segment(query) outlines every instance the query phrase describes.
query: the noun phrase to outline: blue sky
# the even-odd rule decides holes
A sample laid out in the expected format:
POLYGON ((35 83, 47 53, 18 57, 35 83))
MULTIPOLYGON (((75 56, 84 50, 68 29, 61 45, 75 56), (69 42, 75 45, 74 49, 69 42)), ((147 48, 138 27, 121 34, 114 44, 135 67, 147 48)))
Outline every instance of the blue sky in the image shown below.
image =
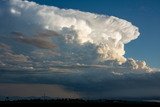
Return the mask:
POLYGON ((52 5, 60 8, 70 9, 77 9, 83 11, 91 12, 100 14, 113 15, 131 22, 138 27, 139 27, 140 33, 141 33, 138 39, 130 43, 125 46, 126 53, 125 56, 128 57, 132 57, 139 60, 145 60, 150 66, 159 68, 160 66, 159 59, 160 61, 160 41, 159 43, 160 38, 159 33, 160 35, 160 0, 104 0, 100 1, 96 0, 83 0, 79 1, 73 0, 30 0, 36 2, 40 4, 52 5))

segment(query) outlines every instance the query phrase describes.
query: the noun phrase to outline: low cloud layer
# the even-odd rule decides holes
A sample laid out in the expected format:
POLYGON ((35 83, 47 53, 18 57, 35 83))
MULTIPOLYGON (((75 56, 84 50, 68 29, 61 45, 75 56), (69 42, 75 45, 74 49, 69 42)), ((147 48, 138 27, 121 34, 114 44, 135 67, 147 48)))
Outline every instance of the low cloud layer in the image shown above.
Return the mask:
MULTIPOLYGON (((28 85, 28 87, 33 87, 35 83, 36 84, 39 84, 40 87, 42 83, 42 87, 46 88, 46 93, 50 93, 51 91, 43 84, 50 85, 58 85, 63 86, 64 89, 73 93, 69 93, 68 92, 68 96, 72 96, 74 92, 76 96, 77 94, 81 98, 109 98, 113 99, 134 98, 138 98, 143 99, 152 98, 157 98, 160 96, 159 91, 160 87, 159 80, 160 76, 160 72, 149 73, 141 71, 142 70, 136 71, 128 71, 128 67, 127 69, 120 67, 115 70, 115 69, 104 66, 87 66, 83 67, 71 66, 62 67, 58 66, 49 70, 35 71, 36 72, 28 71, 16 71, 18 70, 6 71, 4 70, 0 72, 1 73, 0 77, 1 83, 23 84, 33 84, 32 86, 28 85)), ((55 96, 55 98, 58 94, 58 92, 55 96)), ((42 89, 38 89, 36 90, 40 90, 42 89)), ((30 93, 27 94, 30 95, 30 93)))
POLYGON ((90 98, 107 97, 131 97, 135 96, 140 97, 147 96, 160 96, 157 91, 160 87, 157 81, 159 81, 159 72, 157 69, 153 69, 148 66, 145 61, 139 61, 132 58, 124 58, 125 53, 124 46, 131 41, 137 39, 140 34, 138 28, 128 21, 112 16, 100 15, 92 13, 69 9, 61 9, 52 6, 40 5, 36 3, 22 0, 0 0, 0 70, 1 73, 0 78, 0 83, 34 83, 63 85, 69 90, 79 92, 82 96, 90 98), (142 90, 147 90, 143 92, 142 90))

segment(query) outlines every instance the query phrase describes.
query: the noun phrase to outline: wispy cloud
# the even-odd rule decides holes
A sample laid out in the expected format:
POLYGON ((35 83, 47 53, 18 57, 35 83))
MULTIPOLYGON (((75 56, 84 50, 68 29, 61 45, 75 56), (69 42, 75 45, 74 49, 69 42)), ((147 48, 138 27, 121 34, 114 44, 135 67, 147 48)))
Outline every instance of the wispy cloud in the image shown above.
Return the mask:
POLYGON ((11 47, 3 43, 0 43, 0 49, 2 50, 6 50, 6 51, 11 49, 11 47))
POLYGON ((15 39, 17 41, 28 44, 28 45, 32 45, 37 47, 40 48, 48 49, 52 49, 56 47, 57 46, 53 44, 51 40, 50 41, 48 37, 57 35, 54 31, 52 35, 51 30, 49 33, 43 32, 44 33, 40 33, 35 36, 30 36, 30 37, 23 34, 19 32, 13 32, 12 34, 14 35, 13 39, 15 39))
POLYGON ((5 68, 9 69, 13 69, 13 67, 19 68, 17 67, 22 66, 24 67, 25 65, 27 68, 28 64, 26 66, 26 63, 30 62, 30 57, 22 54, 18 54, 13 51, 10 45, 4 44, 5 43, 0 43, 0 67, 1 69, 5 68))

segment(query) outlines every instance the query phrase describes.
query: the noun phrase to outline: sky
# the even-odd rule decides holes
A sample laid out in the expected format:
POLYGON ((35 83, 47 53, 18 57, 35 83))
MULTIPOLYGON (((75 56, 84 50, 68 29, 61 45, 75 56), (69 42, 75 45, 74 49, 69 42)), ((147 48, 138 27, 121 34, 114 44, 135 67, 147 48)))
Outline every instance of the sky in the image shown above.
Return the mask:
POLYGON ((56 6, 60 8, 71 9, 75 9, 83 11, 107 15, 114 16, 124 19, 131 22, 139 28, 140 32, 140 36, 137 40, 130 43, 125 46, 126 52, 125 56, 129 58, 132 57, 138 60, 145 60, 150 66, 158 68, 160 67, 159 58, 160 60, 160 41, 159 43, 160 38, 159 33, 160 35, 160 29, 159 31, 160 25, 160 1, 158 0, 134 0, 130 1, 126 0, 103 0, 99 2, 100 1, 94 0, 82 0, 79 2, 72 0, 30 0, 42 4, 53 6, 51 5, 56 6))
POLYGON ((0 3, 0 100, 7 96, 12 97, 42 97, 45 93, 47 97, 58 98, 109 98, 113 99, 134 98, 148 98, 152 99, 160 97, 160 86, 159 82, 160 78, 159 60, 160 56, 159 41, 160 11, 159 6, 160 2, 155 0, 134 0, 130 1, 126 0, 105 0, 100 2, 88 0, 78 2, 73 0, 35 0, 31 1, 23 0, 1 0, 0 3))

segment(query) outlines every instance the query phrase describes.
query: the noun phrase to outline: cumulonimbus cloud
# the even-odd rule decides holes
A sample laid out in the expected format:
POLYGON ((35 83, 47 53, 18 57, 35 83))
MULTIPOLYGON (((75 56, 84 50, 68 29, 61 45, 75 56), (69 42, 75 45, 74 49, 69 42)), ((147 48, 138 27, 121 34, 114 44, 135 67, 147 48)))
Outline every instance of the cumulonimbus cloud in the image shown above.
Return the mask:
POLYGON ((0 34, 2 39, 5 34, 6 38, 13 38, 15 41, 8 43, 10 40, 6 39, 0 41, 1 43, 8 44, 12 45, 12 50, 16 52, 20 52, 24 53, 23 50, 28 51, 25 54, 30 57, 37 61, 41 59, 47 61, 61 61, 67 64, 71 64, 72 65, 76 63, 85 64, 90 64, 88 65, 94 64, 105 63, 109 61, 115 61, 120 64, 124 63, 123 66, 132 66, 131 69, 147 69, 145 62, 141 62, 132 60, 132 61, 124 57, 125 52, 124 48, 125 44, 126 44, 135 39, 140 35, 138 28, 131 23, 123 19, 118 18, 113 16, 102 15, 70 9, 60 9, 56 7, 50 6, 40 5, 33 2, 26 1, 20 0, 2 0, 0 6, 0 10, 1 8, 0 15, 0 34), (25 49, 26 45, 23 44, 31 45, 35 47, 30 47, 25 49), (41 55, 41 57, 34 57, 34 55, 41 55), (126 64, 130 62, 132 64, 126 64), (16 41, 20 43, 15 43, 16 41), (17 50, 21 48, 22 50, 17 50), (39 52, 41 54, 36 54, 39 52))
POLYGON ((0 5, 0 73, 5 73, 5 75, 0 75, 0 82, 32 83, 55 84, 63 86, 70 90, 82 93, 82 96, 91 98, 99 96, 101 98, 106 96, 111 98, 155 96, 160 96, 159 92, 160 86, 158 82, 160 76, 159 72, 145 72, 148 71, 154 71, 146 63, 145 61, 140 61, 124 57, 125 51, 124 46, 131 41, 139 37, 139 33, 138 28, 127 21, 113 16, 99 15, 97 14, 70 9, 61 9, 56 7, 36 4, 35 2, 31 2, 24 0, 0 0, 0 5), (17 73, 13 74, 11 73, 15 70, 17 73), (37 72, 31 72, 33 71, 39 71, 37 72))

